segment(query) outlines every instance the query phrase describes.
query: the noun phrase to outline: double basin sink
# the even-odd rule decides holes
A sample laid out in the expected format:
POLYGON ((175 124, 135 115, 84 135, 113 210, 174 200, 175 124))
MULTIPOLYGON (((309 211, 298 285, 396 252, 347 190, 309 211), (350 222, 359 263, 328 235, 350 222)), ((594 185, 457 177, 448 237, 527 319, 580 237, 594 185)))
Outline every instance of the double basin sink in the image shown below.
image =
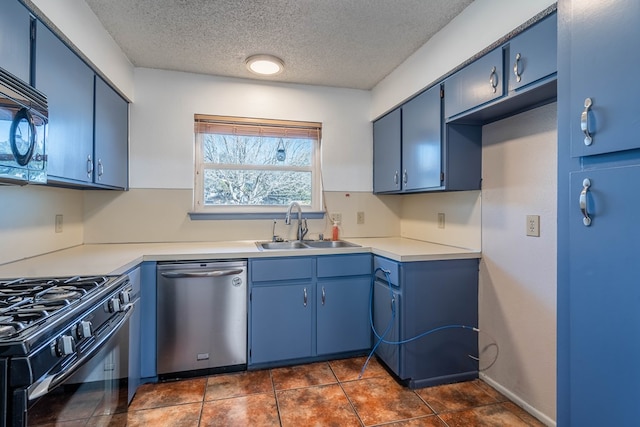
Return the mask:
POLYGON ((255 242, 259 250, 287 250, 310 249, 329 249, 338 248, 361 247, 360 245, 355 244, 344 241, 325 241, 321 240, 315 241, 307 241, 303 240, 303 241, 263 242, 255 242))

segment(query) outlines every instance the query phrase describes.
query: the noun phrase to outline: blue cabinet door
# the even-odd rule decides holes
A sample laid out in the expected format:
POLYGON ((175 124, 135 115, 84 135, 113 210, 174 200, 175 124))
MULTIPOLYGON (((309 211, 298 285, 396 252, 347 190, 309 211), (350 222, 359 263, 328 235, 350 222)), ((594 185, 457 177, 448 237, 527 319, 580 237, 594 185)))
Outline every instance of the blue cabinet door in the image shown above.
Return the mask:
POLYGON ((605 5, 599 0, 569 0, 564 2, 567 11, 568 49, 561 52, 561 55, 570 55, 570 65, 565 82, 570 85, 569 108, 571 156, 578 157, 625 150, 640 147, 640 122, 637 111, 638 78, 637 71, 640 66, 640 50, 636 46, 640 36, 640 3, 636 0, 610 0, 605 5), (590 145, 585 144, 585 133, 582 129, 583 123, 591 137, 590 145), (587 99, 591 100, 589 109, 584 106, 587 99))
POLYGON ((30 16, 28 11, 21 3, 16 0, 6 0, 2 2, 2 11, 0 14, 0 67, 22 80, 26 83, 30 83, 30 16))
POLYGON ((318 281, 316 302, 317 306, 317 354, 321 355, 369 349, 371 345, 371 332, 369 322, 369 296, 371 281, 370 277, 347 277, 339 279, 318 281))
POLYGON ((95 91, 95 158, 94 179, 95 183, 115 188, 124 189, 128 187, 128 103, 100 78, 96 76, 95 91))
POLYGON ((557 70, 557 14, 554 13, 512 39, 509 43, 509 69, 507 69, 509 92, 518 92, 543 79, 555 74, 557 70))
POLYGON ((373 338, 374 345, 378 345, 376 349, 376 355, 383 360, 386 365, 395 373, 399 375, 401 362, 400 359, 400 346, 379 341, 382 339, 392 343, 400 340, 400 318, 401 296, 397 288, 390 289, 386 280, 376 277, 374 284, 373 305, 373 323, 377 334, 373 338))
POLYGON ((299 284, 264 286, 253 286, 251 292, 251 323, 250 364, 267 363, 308 357, 312 356, 312 318, 314 299, 314 287, 312 282, 299 284))
POLYGON ((54 34, 39 21, 36 34, 35 87, 47 95, 49 108, 49 116, 47 150, 49 180, 77 183, 89 183, 93 181, 93 142, 94 90, 94 72, 54 34))
POLYGON ((405 104, 402 108, 402 187, 404 191, 412 191, 429 188, 440 187, 441 183, 442 159, 441 127, 442 123, 440 86, 436 85, 405 104))
POLYGON ((401 188, 400 184, 401 164, 401 109, 396 109, 374 122, 373 127, 373 134, 374 156, 373 167, 374 171, 373 180, 373 185, 374 193, 398 192, 401 188))
POLYGON ((490 52, 457 72, 445 80, 445 99, 444 106, 445 116, 447 120, 488 102, 501 97, 504 93, 503 68, 503 51, 501 47, 490 52))
POLYGON ((559 306, 559 316, 569 309, 569 342, 559 340, 560 358, 567 357, 568 372, 560 371, 560 381, 568 380, 568 393, 559 393, 559 421, 572 426, 609 425, 637 425, 640 415, 638 388, 640 381, 640 369, 635 362, 640 359, 640 271, 637 266, 640 252, 640 228, 638 224, 637 213, 640 208, 640 194, 632 190, 640 181, 640 165, 632 165, 571 173, 571 193, 569 199, 569 236, 570 282, 568 307, 559 306), (589 179, 591 184, 586 200, 586 208, 592 221, 590 226, 585 226, 579 204, 584 179, 589 179), (596 407, 607 408, 606 411, 593 411, 596 407))

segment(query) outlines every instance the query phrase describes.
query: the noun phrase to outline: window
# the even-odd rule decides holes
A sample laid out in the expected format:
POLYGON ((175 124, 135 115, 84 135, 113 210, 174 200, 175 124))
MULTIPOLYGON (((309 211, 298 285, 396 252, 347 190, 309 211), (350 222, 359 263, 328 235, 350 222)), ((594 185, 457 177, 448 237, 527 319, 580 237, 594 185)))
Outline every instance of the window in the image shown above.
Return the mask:
POLYGON ((297 202, 307 211, 320 211, 322 204, 319 155, 321 123, 195 115, 196 160, 195 175, 195 211, 209 213, 259 213, 280 212, 293 201, 297 202))

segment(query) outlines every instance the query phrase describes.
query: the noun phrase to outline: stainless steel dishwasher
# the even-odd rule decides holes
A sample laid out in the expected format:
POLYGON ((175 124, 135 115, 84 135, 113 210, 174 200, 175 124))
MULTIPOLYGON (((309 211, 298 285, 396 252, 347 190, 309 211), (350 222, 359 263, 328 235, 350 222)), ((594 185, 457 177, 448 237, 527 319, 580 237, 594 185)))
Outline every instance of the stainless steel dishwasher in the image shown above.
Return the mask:
POLYGON ((183 263, 157 263, 157 370, 160 377, 175 376, 179 373, 185 374, 189 371, 202 370, 217 371, 245 369, 247 357, 247 261, 191 261, 183 263))

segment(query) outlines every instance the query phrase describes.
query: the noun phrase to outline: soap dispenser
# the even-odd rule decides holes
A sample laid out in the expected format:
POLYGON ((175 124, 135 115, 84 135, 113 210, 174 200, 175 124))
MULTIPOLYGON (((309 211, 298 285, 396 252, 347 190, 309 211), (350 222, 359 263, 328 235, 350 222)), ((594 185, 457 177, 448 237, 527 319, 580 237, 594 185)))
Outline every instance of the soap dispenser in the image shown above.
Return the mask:
POLYGON ((339 239, 339 230, 337 221, 335 221, 333 222, 332 233, 332 240, 334 241, 338 241, 339 239))

